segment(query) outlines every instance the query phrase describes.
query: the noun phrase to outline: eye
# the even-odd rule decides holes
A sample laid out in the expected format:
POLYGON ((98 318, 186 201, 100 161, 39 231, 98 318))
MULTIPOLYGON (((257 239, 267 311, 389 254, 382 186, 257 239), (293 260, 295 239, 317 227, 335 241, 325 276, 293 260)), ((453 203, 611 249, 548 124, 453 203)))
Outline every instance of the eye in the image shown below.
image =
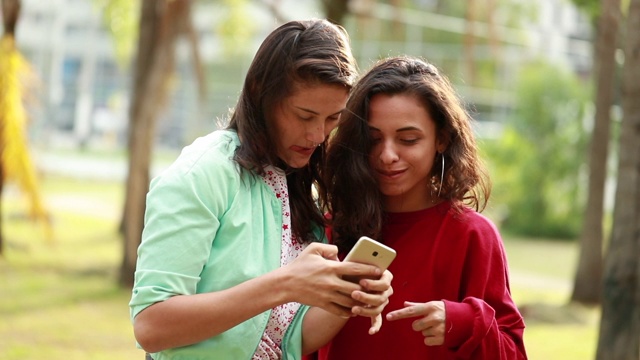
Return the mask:
POLYGON ((340 119, 340 115, 339 114, 337 115, 332 116, 328 118, 327 117, 327 121, 332 122, 338 121, 340 119))
POLYGON ((409 138, 405 139, 401 139, 400 141, 405 144, 411 145, 415 144, 420 140, 417 138, 409 138))

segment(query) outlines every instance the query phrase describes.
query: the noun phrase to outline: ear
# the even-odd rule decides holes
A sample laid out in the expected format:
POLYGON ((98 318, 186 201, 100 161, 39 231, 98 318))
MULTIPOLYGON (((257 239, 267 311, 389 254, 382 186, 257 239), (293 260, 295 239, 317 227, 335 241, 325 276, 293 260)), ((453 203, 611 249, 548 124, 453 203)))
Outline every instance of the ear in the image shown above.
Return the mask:
POLYGON ((436 140, 436 149, 439 154, 441 154, 445 152, 448 147, 449 143, 449 137, 442 131, 440 131, 436 140))

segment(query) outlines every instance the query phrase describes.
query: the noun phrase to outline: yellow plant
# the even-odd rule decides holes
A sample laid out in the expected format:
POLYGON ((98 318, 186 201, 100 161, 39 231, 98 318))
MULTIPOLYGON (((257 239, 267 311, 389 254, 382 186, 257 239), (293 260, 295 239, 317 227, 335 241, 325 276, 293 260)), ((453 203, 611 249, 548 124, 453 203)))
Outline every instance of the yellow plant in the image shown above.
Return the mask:
POLYGON ((25 94, 23 78, 31 73, 31 69, 27 61, 16 48, 14 38, 8 35, 0 37, 0 164, 2 168, 3 182, 15 181, 30 200, 30 217, 35 220, 41 221, 44 226, 47 240, 53 239, 50 219, 41 196, 35 169, 29 151, 26 131, 27 125, 27 114, 23 102, 25 94))

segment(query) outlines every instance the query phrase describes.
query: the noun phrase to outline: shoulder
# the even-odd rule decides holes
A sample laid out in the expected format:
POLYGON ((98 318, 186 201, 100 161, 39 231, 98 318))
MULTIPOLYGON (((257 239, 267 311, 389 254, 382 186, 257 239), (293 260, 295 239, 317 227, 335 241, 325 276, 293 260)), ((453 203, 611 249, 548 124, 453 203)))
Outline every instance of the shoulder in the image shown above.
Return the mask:
POLYGON ((484 245, 494 244, 501 247, 502 240, 498 229, 494 222, 484 215, 479 213, 472 209, 464 207, 461 212, 453 209, 450 209, 447 215, 450 219, 451 227, 457 229, 457 233, 472 242, 482 243, 484 245))
POLYGON ((238 138, 235 132, 224 130, 218 130, 207 135, 196 139, 193 143, 185 147, 181 152, 177 159, 159 176, 162 178, 169 178, 174 176, 181 177, 187 176, 191 174, 201 175, 215 173, 236 171, 237 167, 233 158, 235 151, 239 144, 238 138))
POLYGON ((238 165, 233 159, 235 151, 239 144, 238 137, 234 131, 218 130, 197 139, 191 144, 185 147, 174 162, 151 182, 151 189, 158 188, 195 192, 210 192, 214 190, 218 193, 226 191, 231 195, 237 191, 241 182, 241 176, 238 165))
POLYGON ((176 161, 176 165, 180 165, 180 170, 189 171, 202 167, 209 169, 209 165, 224 166, 222 167, 234 166, 235 162, 232 159, 239 142, 236 132, 225 130, 218 130, 197 139, 191 144, 185 147, 176 161))
POLYGON ((494 222, 484 215, 472 209, 464 208, 463 212, 461 215, 461 221, 465 223, 469 228, 477 231, 488 232, 493 232, 498 233, 498 229, 494 222))

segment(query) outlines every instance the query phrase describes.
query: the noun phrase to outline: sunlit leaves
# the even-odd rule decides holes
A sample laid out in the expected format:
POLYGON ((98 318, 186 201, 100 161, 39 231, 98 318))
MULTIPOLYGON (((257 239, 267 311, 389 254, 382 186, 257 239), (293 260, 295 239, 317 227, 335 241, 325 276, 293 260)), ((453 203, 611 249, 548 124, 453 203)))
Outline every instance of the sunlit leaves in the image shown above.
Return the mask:
POLYGON ((247 16, 247 0, 222 0, 227 14, 222 19, 217 29, 219 34, 222 36, 224 50, 225 54, 234 55, 241 54, 242 50, 247 48, 246 43, 252 38, 255 26, 250 16, 247 16))
POLYGON ((136 0, 93 0, 96 6, 101 13, 104 23, 106 27, 112 35, 116 57, 121 66, 128 66, 134 50, 135 42, 137 38, 140 7, 140 1, 136 0))

